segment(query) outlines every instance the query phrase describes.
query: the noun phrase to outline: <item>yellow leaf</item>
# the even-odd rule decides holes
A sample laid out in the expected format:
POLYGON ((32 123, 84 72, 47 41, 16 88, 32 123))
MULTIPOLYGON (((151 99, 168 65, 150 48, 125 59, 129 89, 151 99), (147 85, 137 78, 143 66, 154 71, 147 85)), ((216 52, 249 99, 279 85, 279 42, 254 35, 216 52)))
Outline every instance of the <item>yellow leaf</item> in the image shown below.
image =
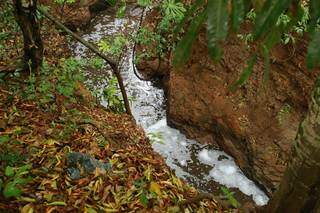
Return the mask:
POLYGON ((56 201, 54 202, 46 204, 49 206, 67 206, 67 204, 65 202, 61 201, 56 201))
POLYGON ((182 184, 181 180, 173 175, 172 176, 172 183, 178 187, 178 188, 182 188, 182 184))
POLYGON ((181 208, 180 210, 179 206, 170 206, 172 207, 168 207, 168 212, 171 213, 176 213, 181 212, 181 208))
POLYGON ((59 144, 56 140, 50 139, 47 140, 43 143, 50 145, 59 144))
POLYGON ((57 186, 57 182, 55 180, 51 182, 51 187, 54 189, 58 189, 57 186))
POLYGON ((30 204, 25 205, 21 210, 21 213, 33 213, 33 208, 32 204, 28 203, 30 204))
POLYGON ((60 159, 62 159, 58 156, 55 156, 57 160, 57 162, 55 166, 56 167, 58 167, 60 165, 61 161, 60 159))
POLYGON ((47 201, 51 201, 53 196, 53 194, 47 193, 49 194, 44 194, 43 196, 47 201))
POLYGON ((150 181, 151 179, 152 169, 150 165, 149 164, 147 168, 144 172, 144 174, 147 180, 150 181))
POLYGON ((88 213, 96 213, 98 212, 94 209, 90 207, 85 207, 85 211, 83 212, 88 213))
POLYGON ((36 202, 36 199, 28 197, 20 197, 18 200, 29 202, 36 202))
POLYGON ((149 191, 150 189, 150 191, 155 193, 159 196, 161 196, 161 190, 159 184, 155 182, 151 182, 150 185, 149 191))

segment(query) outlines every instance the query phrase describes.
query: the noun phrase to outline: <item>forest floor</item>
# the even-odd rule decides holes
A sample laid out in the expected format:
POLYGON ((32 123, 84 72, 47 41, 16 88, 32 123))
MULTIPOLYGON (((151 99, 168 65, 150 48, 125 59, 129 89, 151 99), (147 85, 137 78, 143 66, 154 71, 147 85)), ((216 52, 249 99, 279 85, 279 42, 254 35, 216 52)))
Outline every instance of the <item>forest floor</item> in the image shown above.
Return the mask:
POLYGON ((132 118, 124 114, 116 114, 100 106, 85 88, 81 82, 81 67, 74 59, 70 59, 70 53, 68 49, 68 39, 64 36, 47 21, 42 20, 42 33, 45 49, 45 60, 44 67, 40 75, 25 77, 17 72, 7 72, 18 64, 18 58, 22 56, 22 41, 18 26, 15 24, 11 7, 7 4, 1 6, 1 16, 0 27, 2 31, 0 61, 0 212, 70 212, 98 212, 102 211, 113 212, 133 212, 137 211, 148 212, 179 212, 183 209, 187 212, 223 212, 222 207, 214 200, 200 194, 194 189, 175 176, 173 172, 166 166, 164 160, 152 150, 150 142, 141 127, 137 126, 132 118))

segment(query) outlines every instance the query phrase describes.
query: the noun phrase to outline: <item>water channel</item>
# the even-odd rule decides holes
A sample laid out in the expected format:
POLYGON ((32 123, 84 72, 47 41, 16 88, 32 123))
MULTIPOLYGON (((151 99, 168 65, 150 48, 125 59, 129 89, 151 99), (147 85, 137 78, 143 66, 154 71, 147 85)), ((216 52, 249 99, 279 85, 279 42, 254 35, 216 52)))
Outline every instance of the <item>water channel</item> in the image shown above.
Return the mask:
MULTIPOLYGON (((124 79, 129 96, 133 97, 132 107, 132 111, 137 123, 143 127, 147 133, 156 133, 161 135, 162 142, 156 142, 152 144, 154 150, 160 154, 165 158, 167 165, 175 171, 176 175, 186 180, 186 181, 200 190, 208 192, 216 192, 218 183, 230 188, 237 188, 244 194, 252 197, 253 201, 258 205, 265 205, 268 201, 268 197, 252 181, 247 178, 235 163, 232 158, 222 151, 213 149, 208 145, 201 144, 196 141, 188 139, 176 129, 169 127, 166 122, 165 101, 164 91, 149 81, 142 81, 135 75, 133 70, 132 49, 133 44, 128 44, 128 48, 121 62, 121 73, 124 79)), ((93 19, 90 27, 82 33, 82 37, 87 40, 95 43, 106 36, 114 36, 120 33, 128 34, 133 34, 137 28, 139 18, 142 10, 138 8, 130 8, 124 18, 116 18, 111 10, 103 12, 93 19)), ((87 77, 88 83, 93 85, 97 89, 102 89, 106 86, 110 72, 101 70, 97 71, 88 70, 87 77)), ((78 58, 89 58, 94 56, 84 46, 79 43, 74 43, 72 47, 74 55, 78 58)))

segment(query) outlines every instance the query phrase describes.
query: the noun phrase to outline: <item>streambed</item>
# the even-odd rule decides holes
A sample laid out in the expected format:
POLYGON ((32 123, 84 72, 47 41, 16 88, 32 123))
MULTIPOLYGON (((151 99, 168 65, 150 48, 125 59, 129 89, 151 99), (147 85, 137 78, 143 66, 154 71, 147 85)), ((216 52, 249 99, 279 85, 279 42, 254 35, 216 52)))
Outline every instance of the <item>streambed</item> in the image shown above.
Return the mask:
MULTIPOLYGON (((250 180, 241 171, 232 158, 222 151, 214 149, 208 145, 201 144, 194 140, 187 139, 179 130, 169 127, 166 122, 165 101, 164 91, 152 82, 140 80, 134 73, 132 55, 133 44, 129 44, 121 62, 121 73, 125 82, 126 89, 129 96, 134 97, 131 105, 133 114, 138 124, 142 126, 148 134, 156 133, 161 136, 161 140, 152 144, 154 150, 163 156, 166 160, 167 165, 175 171, 176 175, 182 178, 200 190, 208 192, 216 192, 216 182, 230 188, 237 188, 244 194, 252 197, 252 198, 257 205, 265 205, 268 201, 268 197, 250 180)), ((112 36, 122 32, 125 34, 133 34, 137 28, 139 18, 142 11, 138 8, 133 8, 128 10, 124 18, 117 18, 109 14, 115 14, 113 10, 105 11, 92 20, 91 25, 88 29, 83 32, 82 37, 87 40, 95 43, 106 36, 112 36)), ((95 89, 103 89, 106 85, 110 75, 109 71, 103 70, 102 71, 88 70, 87 77, 87 83, 91 84, 95 89)), ((84 46, 79 43, 73 43, 72 47, 74 55, 78 58, 89 58, 94 56, 84 46)), ((102 104, 107 104, 103 101, 102 104)))

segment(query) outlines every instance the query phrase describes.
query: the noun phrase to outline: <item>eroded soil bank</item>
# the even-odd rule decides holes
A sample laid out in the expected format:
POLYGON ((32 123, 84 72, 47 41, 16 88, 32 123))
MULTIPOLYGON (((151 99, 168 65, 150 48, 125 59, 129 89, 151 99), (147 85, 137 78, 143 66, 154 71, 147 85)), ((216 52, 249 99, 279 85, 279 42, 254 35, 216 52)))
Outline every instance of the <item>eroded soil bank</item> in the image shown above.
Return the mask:
MULTIPOLYGON (((308 72, 304 64, 306 49, 306 43, 303 39, 294 44, 289 44, 285 46, 276 46, 271 53, 271 65, 268 82, 263 83, 264 63, 263 58, 259 57, 252 74, 246 84, 233 93, 229 90, 230 85, 238 79, 252 53, 258 52, 257 47, 252 47, 250 51, 246 44, 235 35, 230 37, 223 47, 224 55, 220 62, 214 64, 208 56, 204 29, 193 46, 192 56, 188 63, 181 67, 175 68, 171 65, 172 59, 169 53, 167 58, 159 62, 157 57, 142 61, 138 66, 143 75, 150 77, 160 77, 163 81, 167 99, 167 120, 170 125, 180 130, 189 137, 203 143, 216 145, 235 158, 237 163, 247 176, 263 187, 270 196, 277 186, 283 174, 290 152, 290 148, 295 137, 299 123, 307 111, 309 98, 314 82, 319 70, 308 72)), ((152 13, 143 25, 150 28, 154 27, 157 20, 151 17, 152 13)), ((137 52, 144 52, 148 47, 139 47, 137 52)), ((248 32, 244 25, 241 34, 248 32)))

